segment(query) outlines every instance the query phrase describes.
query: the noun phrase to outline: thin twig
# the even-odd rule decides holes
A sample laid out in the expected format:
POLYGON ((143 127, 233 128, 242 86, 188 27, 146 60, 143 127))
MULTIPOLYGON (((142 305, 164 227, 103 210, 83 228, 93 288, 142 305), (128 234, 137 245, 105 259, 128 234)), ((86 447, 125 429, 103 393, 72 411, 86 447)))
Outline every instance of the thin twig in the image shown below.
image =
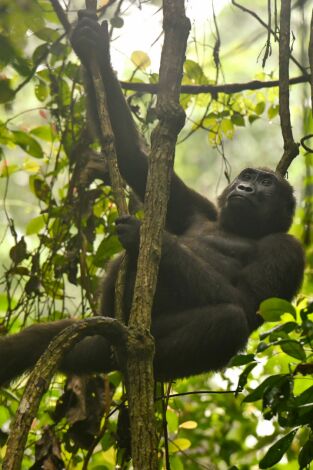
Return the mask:
POLYGON ((284 144, 284 153, 275 170, 283 176, 285 175, 292 161, 299 154, 299 145, 294 142, 291 124, 289 98, 289 75, 290 27, 291 5, 291 0, 281 0, 280 27, 279 50, 279 111, 281 123, 281 128, 284 144))
POLYGON ((310 70, 311 71, 310 75, 311 95, 311 111, 313 116, 313 9, 312 11, 311 21, 310 28, 310 37, 308 53, 309 58, 310 70))
POLYGON ((271 0, 268 0, 268 17, 267 34, 267 38, 265 51, 262 62, 262 66, 264 69, 267 60, 268 58, 271 54, 271 0))
MULTIPOLYGON (((233 5, 252 16, 253 17, 263 26, 264 26, 267 30, 268 26, 254 11, 247 8, 240 4, 236 1, 235 0, 231 0, 233 5)), ((290 49, 288 49, 288 57, 290 57, 290 60, 294 62, 297 65, 304 75, 307 73, 305 68, 299 63, 297 59, 294 58, 290 51, 290 49)), ((274 37, 276 42, 277 41, 279 40, 277 33, 275 31, 271 29, 271 33, 274 37)))
MULTIPOLYGON (((209 84, 207 85, 182 85, 180 93, 197 95, 203 93, 208 93, 215 96, 219 93, 231 94, 249 90, 258 90, 264 88, 270 88, 279 86, 279 80, 271 80, 267 81, 255 80, 243 83, 235 83, 216 85, 209 84)), ((130 90, 142 93, 147 93, 156 94, 159 88, 159 84, 141 83, 121 81, 120 82, 121 87, 126 90, 130 90)), ((304 83, 310 81, 310 77, 307 73, 304 75, 296 77, 289 80, 290 85, 304 83)))

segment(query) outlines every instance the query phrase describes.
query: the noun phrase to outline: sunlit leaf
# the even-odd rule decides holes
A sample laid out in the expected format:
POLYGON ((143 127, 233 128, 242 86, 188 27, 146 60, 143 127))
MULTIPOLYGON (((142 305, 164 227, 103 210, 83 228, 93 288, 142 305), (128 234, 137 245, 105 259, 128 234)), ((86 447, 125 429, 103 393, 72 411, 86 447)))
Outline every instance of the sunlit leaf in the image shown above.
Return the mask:
POLYGON ((228 139, 232 139, 234 135, 234 127, 233 122, 229 119, 222 119, 220 126, 222 131, 224 134, 228 139))
POLYGON ((191 421, 186 421, 180 424, 179 427, 179 428, 186 429, 193 429, 197 428, 198 424, 196 421, 189 420, 191 421))
POLYGON ((44 228, 45 224, 45 217, 42 215, 39 216, 34 218, 27 224, 26 229, 26 234, 28 235, 37 234, 44 228))
POLYGON ((207 82, 207 80, 204 74, 203 70, 199 64, 193 60, 187 59, 184 64, 184 71, 186 75, 191 81, 191 83, 203 84, 203 83, 207 82))
POLYGON ((166 412, 166 418, 168 429, 169 432, 172 433, 177 432, 179 423, 178 413, 173 410, 169 409, 166 412))
POLYGON ((151 65, 151 61, 149 56, 143 51, 141 51, 137 50, 139 51, 134 51, 131 55, 131 59, 135 66, 139 68, 144 70, 149 66, 151 65))
POLYGON ((264 110, 265 110, 266 104, 264 101, 260 101, 255 107, 255 112, 258 116, 259 115, 263 114, 264 110))
POLYGON ((169 443, 169 452, 171 453, 175 453, 181 451, 179 450, 183 451, 187 449, 191 446, 191 442, 188 439, 184 438, 178 438, 169 443))
POLYGON ((290 313, 296 319, 296 311, 292 304, 284 299, 276 298, 272 298, 264 301, 260 304, 259 312, 265 321, 279 321, 281 316, 285 313, 290 313))
POLYGON ((30 131, 31 134, 43 140, 50 142, 55 134, 52 127, 48 125, 46 126, 40 126, 35 128, 30 131))
POLYGON ((49 90, 47 83, 41 80, 38 80, 34 88, 35 94, 38 100, 42 102, 45 101, 48 96, 49 90))
POLYGON ((170 457, 170 466, 171 470, 184 470, 185 468, 185 467, 180 458, 178 455, 173 455, 171 456, 170 457))
POLYGON ((8 165, 7 161, 2 161, 0 164, 0 177, 5 177, 9 176, 14 173, 20 170, 20 167, 17 165, 16 164, 8 165))
POLYGON ((268 118, 271 120, 275 118, 279 112, 279 105, 273 105, 269 107, 268 112, 268 118))

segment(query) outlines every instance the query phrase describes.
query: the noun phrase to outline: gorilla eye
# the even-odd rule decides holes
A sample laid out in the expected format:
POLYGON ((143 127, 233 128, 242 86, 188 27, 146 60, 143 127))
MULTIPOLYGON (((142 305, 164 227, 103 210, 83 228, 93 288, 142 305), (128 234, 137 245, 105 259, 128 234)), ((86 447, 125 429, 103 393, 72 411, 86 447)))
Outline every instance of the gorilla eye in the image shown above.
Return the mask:
POLYGON ((262 185, 266 186, 270 186, 272 184, 272 180, 269 178, 263 178, 261 184, 262 182, 262 185))
POLYGON ((244 172, 241 176, 241 179, 246 180, 244 181, 248 181, 251 180, 252 176, 251 173, 247 172, 245 174, 244 172))

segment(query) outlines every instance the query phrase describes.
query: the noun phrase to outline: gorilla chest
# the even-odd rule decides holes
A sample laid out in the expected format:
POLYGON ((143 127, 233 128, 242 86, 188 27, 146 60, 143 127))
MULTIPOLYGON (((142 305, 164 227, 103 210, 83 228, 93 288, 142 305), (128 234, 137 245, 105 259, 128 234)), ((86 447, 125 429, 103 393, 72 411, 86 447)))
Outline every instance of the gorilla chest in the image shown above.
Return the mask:
POLYGON ((235 238, 234 239, 223 237, 216 235, 206 235, 201 237, 192 239, 188 241, 187 245, 194 253, 197 256, 211 268, 209 269, 214 269, 234 284, 236 282, 242 268, 248 264, 249 257, 247 256, 250 251, 250 246, 248 242, 235 238))

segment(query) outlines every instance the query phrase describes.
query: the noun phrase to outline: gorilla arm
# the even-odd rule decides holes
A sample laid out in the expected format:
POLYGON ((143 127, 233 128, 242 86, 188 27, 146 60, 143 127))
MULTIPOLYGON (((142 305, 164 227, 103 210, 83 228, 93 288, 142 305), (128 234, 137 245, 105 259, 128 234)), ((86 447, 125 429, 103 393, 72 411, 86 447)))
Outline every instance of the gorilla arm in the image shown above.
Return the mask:
POLYGON ((293 236, 283 233, 277 233, 266 236, 258 241, 253 261, 247 267, 242 270, 239 281, 238 286, 243 293, 243 297, 247 302, 250 298, 250 301, 253 315, 258 308, 260 303, 264 300, 271 297, 278 297, 290 301, 298 291, 302 281, 305 263, 303 250, 300 243, 293 236))
MULTIPOLYGON (((19 333, 0 338, 0 386, 11 381, 33 367, 44 352, 54 337, 67 327, 75 323, 75 320, 70 319, 60 320, 60 321, 42 324, 37 324, 29 327, 19 333)), ((74 346, 72 350, 65 356, 60 366, 60 370, 68 373, 73 372, 79 374, 91 372, 107 372, 115 368, 114 361, 112 356, 109 342, 102 336, 95 335, 85 338, 74 346)))
MULTIPOLYGON (((143 201, 145 192, 148 164, 147 156, 141 147, 139 135, 128 105, 126 102, 118 81, 110 64, 109 39, 106 23, 99 25, 95 16, 89 12, 84 11, 79 13, 80 19, 72 35, 71 41, 75 51, 88 71, 91 49, 96 51, 104 87, 106 91, 110 118, 115 138, 115 143, 120 171, 126 181, 143 201)), ((217 214, 215 206, 204 197, 187 187, 174 172, 171 183, 171 191, 168 206, 167 225, 169 229, 175 233, 181 233, 186 230, 191 222, 195 213, 203 213, 209 220, 216 220, 217 214)), ((93 88, 89 78, 88 94, 91 100, 91 109, 96 109, 96 102, 93 88)))

